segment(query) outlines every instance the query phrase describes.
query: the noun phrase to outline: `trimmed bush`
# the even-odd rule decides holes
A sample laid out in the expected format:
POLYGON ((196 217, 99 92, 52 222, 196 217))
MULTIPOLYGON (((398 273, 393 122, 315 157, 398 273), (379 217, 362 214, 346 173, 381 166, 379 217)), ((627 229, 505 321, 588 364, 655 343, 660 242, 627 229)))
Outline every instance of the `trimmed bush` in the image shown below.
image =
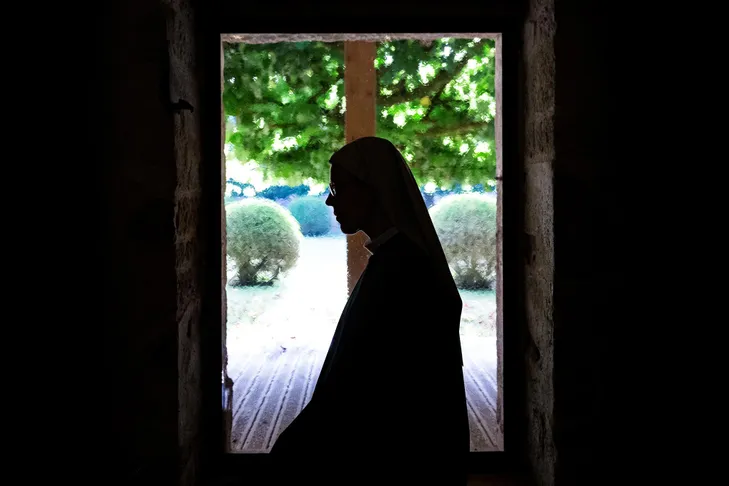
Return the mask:
POLYGON ((478 194, 460 194, 445 197, 429 211, 447 258, 454 275, 454 279, 458 287, 464 289, 493 289, 496 276, 496 236, 497 232, 496 203, 485 196, 478 194))
POLYGON ((226 205, 227 254, 235 262, 237 275, 234 284, 243 286, 262 285, 271 285, 281 274, 294 266, 298 260, 301 235, 297 221, 286 209, 275 203, 264 199, 247 199, 226 205))
POLYGON ((303 236, 318 236, 329 233, 331 227, 331 215, 330 208, 327 206, 322 198, 315 196, 307 196, 294 199, 289 205, 288 209, 296 219, 300 225, 303 236))

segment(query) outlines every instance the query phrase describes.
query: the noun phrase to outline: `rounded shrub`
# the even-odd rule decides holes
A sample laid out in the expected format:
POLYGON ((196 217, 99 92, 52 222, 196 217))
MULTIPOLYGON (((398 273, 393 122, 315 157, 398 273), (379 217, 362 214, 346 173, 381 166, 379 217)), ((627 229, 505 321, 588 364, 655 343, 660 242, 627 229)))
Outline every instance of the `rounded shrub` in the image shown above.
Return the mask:
POLYGON ((227 254, 234 261, 236 270, 235 284, 243 286, 260 285, 270 285, 284 272, 293 267, 298 260, 301 234, 298 223, 286 209, 271 201, 264 199, 247 199, 229 204, 226 208, 227 254))
POLYGON ((302 234, 306 236, 318 236, 323 235, 329 232, 331 228, 331 211, 322 198, 314 196, 305 196, 294 199, 289 205, 288 209, 300 225, 302 234))
POLYGON ((468 289, 493 289, 496 277, 496 250, 497 222, 496 203, 487 197, 480 194, 459 194, 444 197, 429 211, 450 266, 454 274, 454 280, 459 288, 468 289))

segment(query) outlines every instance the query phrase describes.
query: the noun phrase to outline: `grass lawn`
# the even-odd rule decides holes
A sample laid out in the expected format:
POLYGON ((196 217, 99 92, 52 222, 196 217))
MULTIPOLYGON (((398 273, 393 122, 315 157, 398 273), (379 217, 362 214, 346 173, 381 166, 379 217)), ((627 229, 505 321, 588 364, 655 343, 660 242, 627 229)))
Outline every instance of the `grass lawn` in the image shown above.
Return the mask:
MULTIPOLYGON (((327 348, 347 298, 346 261, 346 237, 340 234, 329 236, 304 238, 297 265, 271 287, 237 287, 227 286, 228 332, 228 345, 245 342, 258 344, 262 341, 274 341, 281 345, 293 342, 327 348)), ((495 337, 496 300, 494 291, 460 291, 464 304, 461 325, 462 342, 471 338, 495 337)), ((234 277, 233 264, 228 262, 228 279, 234 277)))

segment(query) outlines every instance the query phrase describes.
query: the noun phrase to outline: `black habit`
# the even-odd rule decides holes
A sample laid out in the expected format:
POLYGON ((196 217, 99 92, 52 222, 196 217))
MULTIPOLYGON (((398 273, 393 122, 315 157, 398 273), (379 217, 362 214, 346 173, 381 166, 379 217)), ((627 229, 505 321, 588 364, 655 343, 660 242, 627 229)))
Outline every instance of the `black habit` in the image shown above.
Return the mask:
POLYGON ((398 233, 374 251, 342 313, 310 402, 279 437, 271 452, 275 467, 273 472, 284 484, 341 485, 431 484, 445 486, 466 484, 465 461, 470 448, 469 429, 462 365, 459 330, 462 302, 448 296, 445 283, 439 280, 432 259, 403 233, 398 233))

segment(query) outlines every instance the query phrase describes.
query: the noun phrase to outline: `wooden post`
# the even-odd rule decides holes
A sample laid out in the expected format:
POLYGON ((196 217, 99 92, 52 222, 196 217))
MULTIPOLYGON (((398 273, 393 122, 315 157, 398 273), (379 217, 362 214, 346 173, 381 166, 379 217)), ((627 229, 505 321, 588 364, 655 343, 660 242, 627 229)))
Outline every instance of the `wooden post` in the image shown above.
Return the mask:
MULTIPOLYGON (((344 80, 346 101, 345 124, 345 137, 347 143, 363 137, 375 135, 376 125, 375 103, 377 90, 374 63, 376 52, 376 42, 345 41, 345 76, 344 80)), ((363 246, 367 238, 361 233, 347 236, 347 251, 348 287, 350 294, 366 265, 370 254, 363 246)))

